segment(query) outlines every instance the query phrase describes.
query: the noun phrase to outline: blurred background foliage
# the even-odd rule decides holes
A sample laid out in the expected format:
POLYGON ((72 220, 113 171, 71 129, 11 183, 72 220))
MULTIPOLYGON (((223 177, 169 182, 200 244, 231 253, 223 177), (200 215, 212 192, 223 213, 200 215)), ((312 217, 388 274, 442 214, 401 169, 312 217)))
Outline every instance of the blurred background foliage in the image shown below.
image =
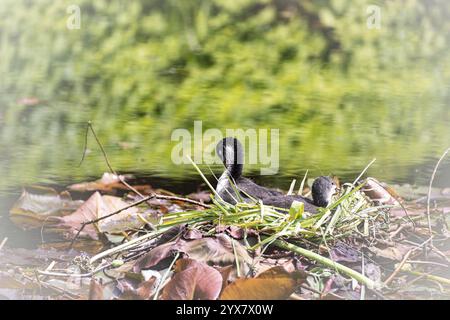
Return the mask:
MULTIPOLYGON (((352 177, 376 156, 377 161, 369 173, 390 182, 405 181, 423 183, 429 178, 431 164, 450 143, 449 81, 450 77, 450 3, 446 0, 400 0, 396 1, 304 0, 155 0, 143 1, 76 0, 81 10, 81 29, 67 29, 67 7, 74 1, 28 0, 1 0, 0 5, 0 184, 0 189, 12 188, 25 183, 79 180, 99 175, 108 169, 92 138, 89 142, 89 152, 82 167, 77 167, 83 148, 86 121, 92 120, 116 170, 144 173, 182 181, 199 178, 190 165, 175 166, 169 159, 174 142, 169 141, 174 128, 192 128, 194 120, 203 120, 203 128, 280 128, 280 172, 276 179, 268 177, 266 182, 287 188, 292 177, 302 177, 307 168, 313 174, 334 173, 344 177, 352 177), (368 5, 378 5, 381 9, 381 29, 367 28, 368 5)), ((258 166, 248 166, 248 174, 258 174, 258 166)))

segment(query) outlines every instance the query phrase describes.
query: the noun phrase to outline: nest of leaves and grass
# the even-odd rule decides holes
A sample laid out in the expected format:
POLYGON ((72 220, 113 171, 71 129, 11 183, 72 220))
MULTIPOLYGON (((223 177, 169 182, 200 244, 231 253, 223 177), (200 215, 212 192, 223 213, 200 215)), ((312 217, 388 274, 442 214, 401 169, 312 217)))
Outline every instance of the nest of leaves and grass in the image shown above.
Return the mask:
MULTIPOLYGON (((432 217, 430 206, 432 177, 428 191, 426 217, 423 207, 410 202, 406 208, 394 190, 390 190, 373 178, 362 179, 371 162, 352 183, 344 183, 327 208, 320 208, 314 213, 305 211, 303 203, 294 201, 288 210, 265 205, 259 200, 245 195, 251 202, 239 198, 235 205, 224 202, 195 163, 191 162, 211 191, 210 204, 176 196, 159 194, 149 186, 132 186, 113 170, 101 146, 112 175, 104 175, 101 180, 69 186, 70 190, 97 191, 86 201, 73 201, 67 191, 41 196, 25 191, 10 211, 12 220, 25 229, 40 228, 42 232, 55 233, 71 240, 68 248, 85 248, 100 245, 103 251, 93 250, 93 257, 83 253, 67 263, 52 263, 45 269, 19 269, 20 279, 13 277, 17 285, 43 287, 70 299, 87 296, 61 288, 73 283, 72 279, 89 280, 89 299, 103 299, 106 291, 109 298, 130 299, 250 299, 327 298, 346 298, 332 293, 335 285, 346 297, 364 299, 366 289, 370 291, 372 297, 384 298, 384 293, 392 291, 389 284, 405 273, 417 277, 402 287, 409 287, 413 282, 423 279, 447 286, 450 282, 445 273, 450 262, 447 255, 449 235, 445 228, 445 215, 432 217), (98 191, 108 192, 117 187, 130 191, 137 196, 131 204, 120 197, 101 195, 98 191), (439 275, 430 274, 428 266, 434 266, 439 275), (158 202, 152 204, 155 200, 168 202, 170 209, 158 202), (394 210, 401 210, 401 215, 391 218, 394 210), (409 217, 411 210, 416 211, 417 216, 409 217), (382 274, 387 277, 382 283, 382 274), (392 261, 401 262, 393 266, 392 261), (152 209, 153 204, 160 208, 152 209)), ((299 195, 305 196, 306 173, 298 190, 299 195)), ((287 194, 293 194, 295 185, 294 180, 287 194)), ((235 185, 230 181, 238 198, 240 193, 235 185)), ((0 281, 3 277, 12 278, 0 270, 0 281)))
MULTIPOLYGON (((235 205, 221 201, 220 197, 197 166, 192 163, 211 190, 214 195, 212 199, 213 207, 206 210, 172 213, 162 216, 157 228, 162 229, 179 225, 189 225, 193 228, 204 231, 208 234, 214 234, 215 226, 231 226, 246 230, 251 230, 258 235, 258 242, 252 245, 244 238, 248 250, 253 252, 259 248, 259 252, 263 252, 270 246, 274 245, 285 250, 289 250, 349 276, 372 288, 379 285, 357 272, 335 262, 310 250, 303 248, 305 240, 318 247, 333 243, 338 240, 353 237, 363 237, 367 240, 379 230, 387 228, 389 219, 388 210, 389 206, 376 206, 360 189, 365 185, 365 181, 344 184, 339 194, 335 196, 331 204, 325 208, 318 208, 317 213, 305 212, 303 202, 294 201, 289 210, 265 205, 259 200, 246 195, 252 202, 244 202, 241 197, 235 205)), ((301 195, 306 178, 305 174, 299 189, 299 194, 301 195)), ((294 181, 288 194, 293 193, 294 181)), ((230 179, 231 186, 237 191, 237 188, 230 179)), ((234 192, 239 197, 240 192, 234 192)))
MULTIPOLYGON (((295 291, 294 283, 304 283, 308 274, 301 271, 288 272, 275 262, 269 266, 256 263, 266 257, 265 253, 274 251, 301 257, 307 261, 315 274, 324 272, 335 273, 355 280, 367 288, 377 290, 382 284, 362 274, 327 257, 330 247, 337 241, 352 238, 362 238, 366 241, 374 237, 378 231, 387 228, 389 219, 387 206, 376 206, 360 189, 365 185, 364 181, 344 184, 328 208, 319 208, 316 213, 305 212, 303 202, 294 202, 289 210, 265 205, 256 199, 252 202, 238 201, 234 206, 223 201, 197 166, 193 164, 213 193, 211 206, 201 210, 189 210, 164 214, 144 234, 132 240, 98 254, 90 259, 90 265, 96 265, 99 261, 103 261, 97 268, 102 269, 106 260, 109 266, 118 266, 132 261, 134 272, 153 268, 164 259, 169 263, 164 279, 159 279, 159 285, 154 289, 153 298, 187 298, 173 293, 180 291, 170 287, 176 287, 176 277, 192 267, 196 260, 182 259, 180 252, 186 253, 189 258, 195 257, 217 266, 217 252, 225 248, 229 249, 227 262, 230 262, 230 251, 234 258, 231 265, 218 267, 227 267, 229 273, 224 281, 231 280, 232 284, 219 290, 221 298, 243 299, 248 298, 287 298, 295 291), (262 277, 267 281, 273 280, 274 288, 284 287, 279 277, 292 281, 291 291, 284 291, 280 293, 276 290, 265 295, 257 294, 257 285, 247 290, 244 279, 250 281, 262 277), (173 266, 176 273, 169 282, 163 283, 168 280, 173 266), (222 232, 226 229, 232 232, 226 235, 222 232), (204 259, 206 255, 214 258, 204 259), (220 242, 221 249, 216 246, 220 242), (116 257, 112 262, 110 257, 116 257)), ((199 297, 202 298, 217 298, 219 293, 199 297)), ((301 194, 306 180, 306 174, 300 186, 299 193, 301 194)), ((260 288, 267 292, 271 290, 260 288)), ((293 183, 289 194, 293 189, 293 183)))

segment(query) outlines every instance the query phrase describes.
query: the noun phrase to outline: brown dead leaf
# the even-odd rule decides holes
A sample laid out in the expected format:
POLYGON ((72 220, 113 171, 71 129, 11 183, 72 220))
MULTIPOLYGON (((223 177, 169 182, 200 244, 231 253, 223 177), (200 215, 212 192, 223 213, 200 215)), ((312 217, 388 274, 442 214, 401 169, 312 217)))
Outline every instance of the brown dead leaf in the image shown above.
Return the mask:
POLYGON ((155 292, 156 286, 156 277, 152 277, 146 281, 141 282, 138 286, 135 282, 128 279, 122 279, 118 281, 117 288, 120 293, 121 293, 119 298, 122 300, 149 300, 155 292))
POLYGON ((215 269, 203 263, 190 259, 181 259, 176 263, 175 270, 176 274, 174 276, 167 284, 164 289, 160 299, 167 300, 216 300, 221 292, 223 279, 220 273, 215 269))
POLYGON ((104 297, 103 292, 103 285, 97 281, 94 277, 92 277, 90 282, 89 295, 89 300, 103 300, 104 297))
POLYGON ((193 228, 188 228, 183 234, 183 238, 187 240, 191 240, 204 238, 203 237, 203 233, 197 229, 193 228))
POLYGON ((400 196, 390 187, 385 184, 378 181, 377 179, 369 177, 365 185, 361 190, 373 201, 378 204, 385 205, 393 205, 398 203, 397 199, 401 200, 400 196))
POLYGON ((156 279, 155 277, 151 277, 150 279, 141 283, 136 291, 137 295, 143 300, 149 300, 152 296, 155 291, 156 287, 156 279))
POLYGON ((352 263, 360 261, 360 253, 358 249, 346 244, 342 242, 337 242, 333 247, 330 252, 330 256, 333 261, 338 262, 344 261, 347 262, 352 262, 352 263))
POLYGON ((223 300, 283 300, 288 299, 300 284, 304 282, 306 278, 306 274, 301 271, 297 271, 289 273, 282 267, 274 267, 262 273, 255 278, 239 279, 227 286, 222 293, 220 299, 223 300))
POLYGON ((369 249, 378 257, 380 257, 388 259, 397 261, 401 261, 405 255, 409 250, 413 248, 412 246, 405 245, 397 243, 396 242, 395 246, 390 246, 382 249, 375 247, 370 247, 369 249))
POLYGON ((222 291, 228 285, 228 281, 233 270, 233 265, 228 265, 230 266, 222 267, 216 267, 216 271, 217 269, 221 275, 223 280, 222 285, 222 291))
MULTIPOLYGON (((96 192, 77 210, 72 214, 66 217, 62 217, 58 226, 64 229, 69 229, 66 234, 68 239, 74 237, 84 222, 96 219, 105 214, 104 209, 105 211, 100 193, 96 192)), ((99 240, 97 230, 93 224, 85 226, 84 231, 80 233, 80 237, 88 237, 95 240, 99 240)))
MULTIPOLYGON (((101 191, 107 193, 112 193, 118 190, 128 190, 128 187, 123 184, 120 180, 126 181, 129 176, 119 175, 119 176, 112 173, 105 172, 101 179, 95 181, 78 183, 68 186, 69 190, 81 192, 96 191, 101 191)), ((149 194, 154 190, 148 185, 138 185, 132 187, 144 194, 149 194)))
POLYGON ((46 222, 50 222, 52 217, 57 216, 63 216, 69 214, 79 208, 84 203, 81 200, 73 201, 69 193, 65 192, 58 194, 54 189, 41 187, 31 187, 33 188, 24 189, 19 199, 14 204, 10 211, 10 218, 14 224, 23 229, 26 230, 37 228, 41 228, 46 222))
POLYGON ((175 249, 176 242, 175 241, 169 242, 158 246, 154 248, 149 252, 145 255, 137 260, 133 268, 134 273, 139 273, 141 270, 153 268, 159 263, 163 260, 169 257, 172 257, 172 253, 175 249))
POLYGON ((249 270, 249 266, 252 262, 252 259, 245 248, 237 241, 232 239, 225 234, 219 234, 214 237, 198 239, 190 241, 181 241, 177 243, 176 248, 178 251, 186 253, 190 258, 208 263, 213 265, 224 266, 236 263, 236 258, 233 247, 232 241, 234 241, 234 247, 239 261, 242 274, 247 274, 249 270))
MULTIPOLYGON (((99 192, 95 192, 80 208, 70 215, 59 218, 59 222, 50 229, 55 232, 62 232, 66 237, 70 239, 76 235, 83 223, 100 218, 114 212, 127 206, 129 204, 118 197, 105 195, 101 196, 99 192)), ((140 228, 145 224, 138 216, 138 211, 137 207, 133 207, 100 221, 96 225, 92 224, 86 225, 79 237, 86 237, 91 239, 98 240, 98 233, 119 233, 127 230, 140 228)), ((150 215, 143 217, 151 219, 150 215)))
MULTIPOLYGON (((173 256, 170 254, 176 251, 186 254, 189 258, 209 264, 218 266, 235 265, 236 261, 231 238, 224 234, 219 234, 215 237, 203 238, 188 241, 181 239, 163 244, 153 249, 148 253, 137 261, 133 272, 138 272, 143 269, 149 269, 155 266, 163 260, 173 256)), ((247 274, 249 270, 252 260, 247 251, 239 242, 234 240, 234 245, 240 265, 240 269, 243 274, 247 274)))

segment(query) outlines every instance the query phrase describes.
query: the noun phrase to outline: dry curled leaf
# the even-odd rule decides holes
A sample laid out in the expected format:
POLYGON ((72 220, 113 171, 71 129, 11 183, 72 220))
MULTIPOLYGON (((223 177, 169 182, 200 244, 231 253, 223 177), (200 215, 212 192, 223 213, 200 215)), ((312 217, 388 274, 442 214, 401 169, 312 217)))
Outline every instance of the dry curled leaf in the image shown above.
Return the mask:
POLYGON ((398 200, 400 200, 400 196, 390 187, 385 184, 378 181, 377 179, 370 177, 366 179, 366 183, 361 190, 375 203, 382 205, 391 205, 398 204, 398 200))
POLYGON ((104 288, 102 284, 99 282, 93 277, 92 277, 90 282, 89 295, 89 300, 103 300, 104 298, 103 292, 104 288))
POLYGON ((404 245, 397 243, 396 242, 395 246, 389 246, 382 249, 381 248, 373 247, 368 248, 378 257, 380 257, 396 261, 401 261, 407 252, 413 248, 412 246, 404 245))
POLYGON ((147 281, 143 281, 138 285, 134 283, 136 281, 132 281, 125 279, 119 280, 117 284, 117 288, 120 293, 119 299, 124 300, 149 300, 153 295, 155 291, 156 287, 156 277, 150 277, 147 281))
POLYGON ((28 190, 24 189, 19 199, 14 204, 10 211, 10 219, 19 227, 25 230, 40 228, 46 223, 51 221, 52 217, 57 216, 63 216, 69 214, 79 208, 84 203, 81 200, 73 201, 69 193, 65 192, 58 194, 54 189, 41 187, 33 187, 28 190))
POLYGON ((191 258, 196 260, 205 262, 214 265, 224 266, 236 263, 236 255, 239 262, 242 274, 246 274, 249 270, 249 266, 252 262, 252 259, 245 248, 239 242, 232 239, 228 236, 224 234, 219 234, 215 237, 203 238, 190 241, 180 241, 176 247, 178 251, 185 253, 191 258))
POLYGON ((175 274, 165 287, 161 297, 164 300, 214 300, 218 298, 222 288, 223 279, 220 272, 204 263, 189 259, 181 259, 177 261, 175 268, 175 274))
POLYGON ((227 286, 221 295, 220 300, 282 300, 287 299, 306 278, 306 274, 300 271, 296 271, 291 273, 287 272, 283 267, 274 267, 262 273, 255 278, 239 279, 227 286))
POLYGON ((212 265, 225 266, 230 264, 235 265, 237 255, 240 266, 240 270, 245 275, 249 270, 252 260, 247 251, 239 242, 235 241, 233 249, 232 239, 224 234, 220 234, 215 237, 211 237, 191 240, 180 239, 157 246, 138 260, 134 268, 134 272, 138 272, 142 269, 149 269, 155 266, 163 260, 169 257, 172 257, 172 253, 176 251, 186 254, 189 258, 207 263, 212 265))
POLYGON ((134 272, 138 273, 142 270, 153 268, 158 269, 160 268, 155 267, 162 261, 172 256, 173 251, 174 253, 175 247, 176 241, 169 242, 158 246, 154 248, 149 252, 145 255, 137 260, 133 268, 134 272))
POLYGON ((228 285, 228 281, 233 270, 233 265, 228 265, 230 266, 222 267, 217 267, 216 270, 218 270, 221 275, 223 280, 222 285, 222 291, 228 285))
MULTIPOLYGON (((71 238, 76 235, 83 223, 103 217, 129 205, 129 204, 118 197, 110 196, 106 195, 102 196, 99 192, 95 192, 89 199, 72 214, 58 218, 59 222, 52 226, 52 231, 57 232, 63 232, 67 238, 71 238)), ((132 229, 137 229, 143 226, 145 222, 139 218, 137 207, 131 207, 112 216, 99 221, 95 224, 87 224, 79 236, 98 240, 98 233, 118 233, 132 229)), ((144 216, 144 219, 151 218, 150 216, 144 216)))

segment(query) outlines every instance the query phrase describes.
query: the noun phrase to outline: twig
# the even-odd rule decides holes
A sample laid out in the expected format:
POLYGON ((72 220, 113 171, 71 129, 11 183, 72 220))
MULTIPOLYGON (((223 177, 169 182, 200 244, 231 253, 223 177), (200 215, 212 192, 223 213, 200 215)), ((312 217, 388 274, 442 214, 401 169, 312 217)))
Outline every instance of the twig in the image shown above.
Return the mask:
MULTIPOLYGON (((52 270, 56 264, 56 261, 53 260, 45 270, 47 272, 52 270)), ((42 280, 44 280, 47 278, 44 276, 43 275, 42 280)), ((40 281, 41 279, 39 277, 35 277, 40 281)))
MULTIPOLYGON (((139 191, 125 181, 125 179, 113 169, 106 152, 95 131, 90 120, 88 123, 87 130, 90 129, 96 141, 100 148, 107 165, 111 173, 112 173, 117 176, 121 183, 123 184, 132 191, 141 197, 144 197, 139 191)), ((84 159, 85 151, 86 153, 87 139, 87 133, 86 131, 86 136, 85 147, 82 160, 84 159)))
POLYGON ((72 277, 81 278, 90 277, 95 273, 91 272, 83 274, 78 274, 62 273, 46 271, 38 270, 36 271, 41 275, 57 277, 72 277))
POLYGON ((153 300, 157 300, 160 291, 173 266, 178 258, 180 254, 180 252, 177 252, 173 260, 169 266, 167 270, 161 279, 156 290, 153 300))
POLYGON ((197 205, 208 209, 212 208, 212 206, 210 205, 205 204, 191 199, 174 196, 171 196, 157 195, 155 193, 154 198, 159 199, 169 200, 180 201, 197 205))
POLYGON ((110 267, 113 263, 107 263, 103 264, 103 262, 99 267, 92 271, 87 273, 78 274, 74 273, 70 273, 54 272, 48 270, 48 268, 44 271, 40 270, 36 270, 38 274, 45 275, 45 276, 64 277, 83 278, 90 277, 101 271, 106 268, 110 267))
MULTIPOLYGON (((79 295, 75 294, 58 287, 39 280, 38 283, 39 286, 42 286, 55 291, 60 294, 64 294, 68 296, 73 299, 76 299, 80 297, 79 295)), ((36 283, 36 280, 28 276, 22 272, 21 274, 24 278, 33 283, 36 283)))
POLYGON ((437 254, 443 258, 447 263, 450 263, 450 260, 444 253, 434 246, 433 242, 431 242, 430 245, 431 250, 432 250, 437 254))
MULTIPOLYGON (((365 276, 365 266, 364 255, 361 255, 361 266, 362 270, 361 274, 364 276, 365 276)), ((360 300, 365 300, 365 288, 364 284, 361 284, 360 300)))
POLYGON ((402 225, 398 227, 397 230, 396 230, 391 234, 389 234, 389 238, 392 239, 393 239, 402 231, 407 227, 406 225, 402 225))
POLYGON ((84 160, 86 155, 87 150, 88 136, 89 129, 91 125, 91 121, 88 121, 88 123, 86 127, 85 136, 84 146, 83 150, 82 157, 78 165, 78 167, 80 167, 84 160))
POLYGON ((428 261, 414 260, 408 260, 407 263, 412 264, 424 264, 437 266, 449 268, 450 266, 450 265, 445 264, 432 261, 428 261))
MULTIPOLYGON (((158 236, 167 231, 167 229, 162 229, 155 232, 151 232, 139 237, 124 243, 120 245, 104 251, 96 255, 90 259, 90 264, 92 264, 96 261, 104 257, 117 253, 134 246, 138 243, 144 240, 146 240, 150 238, 154 238, 158 236)), ((137 245, 138 247, 140 244, 137 245)))
POLYGON ((99 140, 93 127, 91 121, 88 121, 88 127, 91 131, 96 141, 100 148, 105 160, 107 165, 111 172, 117 175, 116 171, 113 169, 110 162, 106 152, 103 146, 99 140))
POLYGON ((402 271, 415 275, 419 276, 423 276, 429 280, 437 281, 446 285, 450 285, 450 279, 445 278, 438 276, 433 275, 410 270, 403 268, 402 267, 402 271))
POLYGON ((416 248, 412 249, 411 249, 406 253, 401 262, 391 275, 384 281, 384 285, 389 285, 390 283, 395 277, 402 269, 407 260, 412 253, 416 248))
POLYGON ((420 245, 412 241, 404 239, 403 242, 415 245, 418 247, 417 249, 422 247, 429 242, 430 242, 430 250, 435 252, 435 253, 441 257, 448 263, 450 263, 450 259, 442 252, 433 245, 433 237, 431 237, 421 244, 420 245))
POLYGON ((2 250, 3 246, 4 246, 8 239, 8 237, 5 237, 0 244, 0 250, 2 250))
POLYGON ((305 284, 300 284, 300 287, 304 289, 312 292, 319 295, 323 294, 319 291, 305 284))
POLYGON ((347 275, 361 283, 366 285, 370 289, 379 288, 383 285, 372 280, 352 269, 338 263, 332 260, 315 253, 282 240, 277 239, 273 243, 280 248, 292 251, 332 268, 347 275))
POLYGON ((354 187, 356 183, 356 182, 363 176, 368 169, 376 160, 376 158, 374 158, 364 169, 360 174, 354 181, 352 184, 354 187))
POLYGON ((442 155, 436 164, 436 165, 434 168, 430 181, 427 197, 427 215, 428 225, 430 236, 432 236, 431 218, 430 215, 430 202, 432 186, 437 170, 440 164, 449 151, 450 153, 450 148, 448 148, 442 155))

